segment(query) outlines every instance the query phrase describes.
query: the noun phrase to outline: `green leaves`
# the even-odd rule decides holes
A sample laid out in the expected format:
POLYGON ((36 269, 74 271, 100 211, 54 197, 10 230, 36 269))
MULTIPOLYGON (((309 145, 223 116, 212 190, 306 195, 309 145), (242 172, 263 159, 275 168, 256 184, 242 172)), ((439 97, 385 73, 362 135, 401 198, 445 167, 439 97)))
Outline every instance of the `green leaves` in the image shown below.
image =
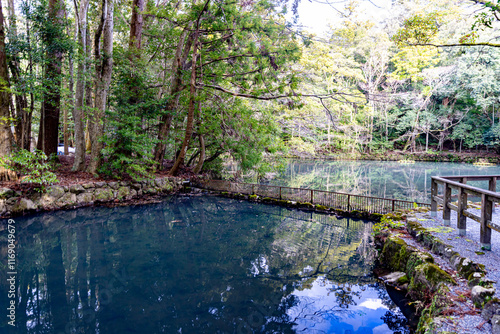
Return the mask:
POLYGON ((46 155, 42 151, 36 150, 32 152, 23 149, 13 153, 7 157, 0 157, 0 166, 12 170, 25 176, 21 182, 32 183, 38 188, 43 190, 45 186, 58 182, 56 175, 52 172, 46 155))
POLYGON ((424 45, 432 42, 438 31, 438 22, 442 14, 435 12, 424 14, 417 14, 404 21, 403 26, 392 38, 392 39, 398 46, 403 47, 407 45, 424 45))

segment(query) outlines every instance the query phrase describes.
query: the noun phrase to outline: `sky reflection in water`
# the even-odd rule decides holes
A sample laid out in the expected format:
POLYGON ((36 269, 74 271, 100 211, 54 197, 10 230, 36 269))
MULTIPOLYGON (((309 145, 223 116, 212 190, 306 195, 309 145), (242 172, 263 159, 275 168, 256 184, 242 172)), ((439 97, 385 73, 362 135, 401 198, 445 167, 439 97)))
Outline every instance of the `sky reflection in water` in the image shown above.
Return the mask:
MULTIPOLYGON (((160 204, 131 207, 108 208, 100 207, 56 212, 17 218, 18 262, 20 302, 17 306, 17 333, 296 333, 378 333, 405 332, 404 318, 389 298, 383 286, 378 284, 371 274, 373 260, 369 241, 372 223, 259 204, 214 197, 174 197, 160 204)), ((6 259, 5 230, 0 233, 0 251, 2 259, 6 259)), ((7 287, 2 279, 0 295, 6 295, 7 287)), ((0 332, 5 332, 8 327, 0 327, 0 332)), ((3 297, 1 308, 7 307, 3 297)))

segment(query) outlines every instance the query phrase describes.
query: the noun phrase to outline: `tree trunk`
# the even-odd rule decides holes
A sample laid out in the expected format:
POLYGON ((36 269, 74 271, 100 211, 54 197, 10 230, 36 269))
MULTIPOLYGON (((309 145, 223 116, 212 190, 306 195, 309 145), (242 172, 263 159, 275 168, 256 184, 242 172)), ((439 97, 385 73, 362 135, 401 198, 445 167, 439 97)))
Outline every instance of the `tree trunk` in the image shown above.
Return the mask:
POLYGON ((78 22, 78 44, 79 48, 78 57, 77 82, 76 87, 76 101, 73 113, 75 134, 75 158, 72 170, 75 171, 83 171, 85 168, 85 138, 84 121, 85 95, 85 78, 87 58, 87 15, 89 3, 89 0, 80 0, 80 8, 75 8, 75 10, 78 14, 77 18, 78 22))
POLYGON ((185 155, 193 132, 194 118, 196 95, 196 64, 198 52, 198 45, 199 27, 197 27, 194 38, 192 61, 192 67, 190 83, 190 98, 189 103, 187 120, 184 140, 183 141, 180 152, 174 164, 168 174, 175 176, 177 174, 180 167, 184 162, 185 155))
MULTIPOLYGON (((7 156, 11 153, 12 147, 12 134, 10 128, 10 121, 9 123, 10 115, 9 109, 10 103, 10 97, 8 92, 9 86, 7 63, 5 44, 5 35, 3 11, 1 1, 0 3, 0 158, 7 156)), ((15 173, 9 170, 0 167, 0 181, 14 180, 17 178, 15 173)))
POLYGON ((205 157, 205 144, 204 139, 202 134, 199 134, 200 150, 200 156, 197 164, 193 170, 193 173, 197 174, 201 172, 204 163, 205 157))
POLYGON ((172 63, 172 77, 170 91, 170 96, 173 97, 167 104, 166 108, 167 114, 162 116, 158 128, 158 142, 155 149, 155 160, 159 165, 162 170, 162 162, 164 158, 166 146, 166 141, 170 128, 172 119, 178 106, 180 94, 183 88, 182 81, 182 69, 187 59, 188 53, 186 50, 191 50, 192 36, 189 37, 185 44, 186 37, 192 24, 189 24, 184 30, 180 37, 176 50, 176 54, 172 63))
POLYGON ((190 83, 190 95, 185 135, 179 155, 168 174, 174 176, 177 174, 180 167, 184 162, 185 157, 193 131, 194 119, 194 115, 196 107, 196 94, 197 96, 196 81, 197 75, 196 71, 197 67, 196 65, 198 53, 198 50, 200 46, 198 42, 200 31, 200 24, 202 15, 208 7, 210 0, 207 0, 204 6, 198 16, 196 23, 196 28, 194 34, 193 42, 192 63, 190 83))
POLYGON ((143 24, 143 17, 142 13, 144 10, 145 0, 133 0, 132 9, 131 27, 130 30, 129 44, 130 58, 133 62, 134 55, 138 55, 138 51, 141 49, 141 45, 143 24))
POLYGON ((90 118, 89 127, 89 131, 91 142, 91 157, 88 172, 95 174, 100 165, 102 160, 101 153, 103 146, 101 139, 104 133, 104 118, 108 94, 112 71, 113 61, 112 55, 113 53, 113 28, 114 0, 103 0, 102 5, 102 11, 101 22, 95 36, 94 49, 96 68, 95 95, 95 108, 90 118), (102 35, 102 51, 100 47, 101 39, 102 35))
POLYGON ((44 41, 48 47, 46 55, 47 64, 45 68, 45 84, 46 88, 42 102, 43 116, 40 121, 40 131, 42 131, 41 143, 38 144, 46 155, 57 154, 57 149, 59 138, 59 124, 61 91, 61 69, 63 54, 62 50, 57 45, 61 36, 61 28, 63 23, 64 11, 64 2, 61 0, 49 0, 48 17, 55 32, 47 37, 44 41))
MULTIPOLYGON (((31 126, 31 115, 28 110, 28 103, 25 90, 24 90, 15 94, 15 129, 17 146, 29 150, 31 126)), ((12 81, 15 85, 20 81, 21 73, 20 63, 18 54, 14 49, 10 57, 9 66, 11 70, 12 77, 12 81)), ((14 40, 17 39, 17 22, 15 10, 14 0, 9 0, 9 9, 10 35, 14 40)))

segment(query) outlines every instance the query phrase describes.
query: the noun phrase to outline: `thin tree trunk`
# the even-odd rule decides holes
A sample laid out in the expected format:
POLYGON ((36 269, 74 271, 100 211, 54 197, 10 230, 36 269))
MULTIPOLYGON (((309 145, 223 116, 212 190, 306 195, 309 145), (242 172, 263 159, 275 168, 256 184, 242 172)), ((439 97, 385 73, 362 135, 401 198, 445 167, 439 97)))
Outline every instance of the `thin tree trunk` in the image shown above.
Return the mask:
POLYGON ((113 64, 113 28, 114 0, 102 0, 102 11, 101 22, 95 36, 94 45, 94 49, 96 68, 95 95, 95 108, 90 118, 89 127, 89 131, 91 142, 91 157, 88 172, 95 174, 100 165, 102 160, 101 153, 103 146, 101 139, 104 133, 104 118, 113 64), (102 51, 100 47, 101 39, 102 35, 102 51))
POLYGON ((75 134, 75 158, 72 170, 75 171, 83 171, 85 168, 85 135, 84 124, 85 92, 85 78, 87 58, 87 15, 89 3, 89 0, 80 0, 80 8, 77 8, 75 3, 75 10, 78 14, 78 43, 79 47, 76 92, 76 101, 73 113, 75 134))
POLYGON ((194 173, 197 174, 201 172, 204 163, 205 157, 205 145, 204 138, 202 134, 199 134, 200 152, 200 156, 197 164, 193 170, 194 173))
MULTIPOLYGON (((31 115, 28 111, 28 103, 26 95, 26 92, 22 91, 15 94, 14 103, 15 101, 15 113, 13 113, 15 120, 15 129, 17 146, 25 149, 29 149, 30 127, 29 127, 31 115)), ((10 57, 9 66, 11 70, 13 84, 17 84, 20 80, 21 76, 21 71, 18 53, 14 49, 10 57)), ((15 11, 14 0, 9 0, 9 18, 10 28, 9 30, 11 38, 15 40, 17 39, 17 21, 15 11)))
MULTIPOLYGON (((9 108, 10 104, 10 97, 8 91, 9 87, 9 83, 5 43, 5 35, 3 11, 1 1, 0 2, 0 157, 4 157, 10 154, 12 149, 12 133, 11 133, 9 120, 10 116, 9 108)), ((0 167, 0 181, 13 180, 17 178, 15 173, 9 170, 0 167)))

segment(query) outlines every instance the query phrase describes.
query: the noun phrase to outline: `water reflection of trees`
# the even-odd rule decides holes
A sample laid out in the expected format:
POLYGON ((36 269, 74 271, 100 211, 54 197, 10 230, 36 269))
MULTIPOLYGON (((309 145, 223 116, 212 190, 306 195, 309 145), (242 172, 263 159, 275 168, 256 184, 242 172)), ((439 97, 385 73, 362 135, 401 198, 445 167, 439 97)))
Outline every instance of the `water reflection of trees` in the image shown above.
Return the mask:
MULTIPOLYGON (((264 328, 263 332, 293 332, 293 324, 286 311, 298 304, 292 292, 297 289, 307 289, 320 274, 334 283, 339 306, 354 302, 352 285, 371 282, 370 265, 366 263, 370 225, 361 221, 339 220, 327 216, 214 198, 195 199, 187 199, 168 205, 162 204, 136 207, 94 208, 55 213, 17 220, 25 227, 18 230, 19 244, 19 276, 18 333, 90 333, 165 332, 175 332, 182 328, 183 333, 224 332, 234 332, 247 327, 264 328), (250 270, 253 262, 263 257, 268 268, 255 275, 250 270)), ((1 280, 2 291, 6 295, 5 279, 1 280)), ((5 259, 6 249, 2 243, 1 253, 5 259)), ((333 312, 343 307, 333 307, 327 312, 333 312)))

